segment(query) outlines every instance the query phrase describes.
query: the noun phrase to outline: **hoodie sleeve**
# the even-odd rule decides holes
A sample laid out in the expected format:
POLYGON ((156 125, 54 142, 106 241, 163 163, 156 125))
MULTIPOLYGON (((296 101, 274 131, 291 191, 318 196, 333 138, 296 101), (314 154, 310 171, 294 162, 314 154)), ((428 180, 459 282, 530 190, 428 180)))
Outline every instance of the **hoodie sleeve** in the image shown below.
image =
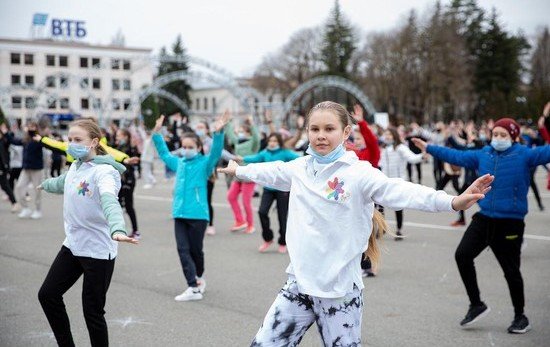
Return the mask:
POLYGON ((421 162, 423 158, 423 154, 422 153, 416 154, 411 151, 408 147, 402 144, 398 146, 398 151, 401 157, 407 162, 411 164, 416 164, 421 162))
POLYGON ((114 167, 108 167, 105 169, 100 170, 96 177, 96 183, 99 189, 100 197, 100 202, 103 213, 109 225, 111 236, 112 236, 116 233, 121 233, 126 234, 126 230, 123 212, 117 197, 121 184, 121 180, 119 172, 114 167))
POLYGON ((414 209, 429 212, 446 212, 454 211, 452 207, 452 202, 454 196, 449 195, 443 191, 437 191, 429 187, 424 186, 405 181, 399 178, 389 178, 380 171, 372 167, 365 171, 363 187, 364 194, 368 195, 377 204, 397 210, 408 209, 414 209))
POLYGON ((479 164, 479 155, 481 150, 469 150, 465 151, 453 149, 441 146, 431 145, 427 145, 426 152, 430 154, 434 157, 448 163, 459 166, 471 169, 477 169, 479 164))
POLYGON ((41 185, 44 190, 45 191, 49 193, 59 194, 63 194, 64 192, 64 186, 67 173, 68 172, 66 172, 61 175, 57 177, 51 178, 48 179, 42 182, 41 185))
POLYGON ((550 145, 545 145, 543 146, 535 147, 535 148, 527 150, 528 156, 528 160, 529 166, 534 167, 538 166, 539 165, 544 165, 550 162, 550 145))
POLYGON ((152 138, 155 145, 157 151, 160 157, 167 166, 173 171, 177 171, 179 159, 175 156, 170 153, 166 144, 161 134, 155 133, 152 138))
POLYGON ((250 164, 246 166, 239 166, 236 171, 236 175, 238 178, 252 181, 268 187, 283 191, 290 191, 292 178, 292 162, 275 161, 271 162, 254 164, 250 164))
POLYGON ((223 131, 219 132, 215 132, 213 137, 212 146, 210 152, 207 156, 207 176, 210 176, 214 170, 217 164, 221 157, 223 148, 224 138, 224 132, 223 131))
POLYGON ((366 150, 369 152, 369 156, 370 160, 369 161, 373 166, 377 167, 380 160, 380 148, 378 144, 378 141, 376 137, 372 132, 369 127, 367 122, 363 120, 363 121, 358 122, 359 128, 362 135, 365 141, 366 146, 366 150))

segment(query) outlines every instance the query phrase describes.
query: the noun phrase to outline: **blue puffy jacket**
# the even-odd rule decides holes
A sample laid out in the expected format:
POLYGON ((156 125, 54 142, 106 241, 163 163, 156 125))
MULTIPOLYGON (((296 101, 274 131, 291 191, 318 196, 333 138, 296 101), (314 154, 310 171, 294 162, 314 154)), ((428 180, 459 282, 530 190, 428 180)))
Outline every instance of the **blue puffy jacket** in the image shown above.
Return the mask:
POLYGON ((492 189, 486 194, 485 198, 479 201, 480 211, 483 215, 493 218, 510 218, 523 220, 528 211, 527 195, 530 183, 530 176, 529 169, 550 162, 550 145, 530 149, 515 142, 507 151, 498 152, 491 146, 486 146, 478 150, 461 151, 434 145, 427 145, 427 151, 434 157, 454 165, 477 170, 480 176, 487 174, 494 175, 495 179, 492 185, 492 189))
POLYGON ((160 157, 167 166, 167 167, 176 172, 175 184, 172 211, 172 216, 175 218, 206 220, 210 220, 207 198, 207 183, 208 179, 213 172, 221 156, 223 147, 224 137, 223 131, 218 133, 214 133, 212 146, 209 155, 205 155, 199 154, 190 159, 182 158, 175 156, 170 153, 162 135, 155 133, 152 138, 160 157))

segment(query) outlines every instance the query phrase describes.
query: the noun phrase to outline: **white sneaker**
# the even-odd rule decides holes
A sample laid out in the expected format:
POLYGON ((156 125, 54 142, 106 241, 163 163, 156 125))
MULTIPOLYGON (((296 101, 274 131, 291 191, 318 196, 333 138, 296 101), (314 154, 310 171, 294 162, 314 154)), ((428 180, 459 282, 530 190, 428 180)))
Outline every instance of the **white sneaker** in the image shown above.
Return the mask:
POLYGON ((205 291, 206 285, 206 281, 201 277, 197 277, 197 287, 199 290, 202 295, 205 291))
POLYGON ((33 213, 31 209, 27 208, 23 208, 19 214, 18 213, 18 217, 23 219, 28 218, 30 218, 33 213))
POLYGON ((216 234, 216 231, 214 226, 208 226, 206 230, 206 234, 212 236, 216 234))
POLYGON ((143 187, 143 189, 152 189, 153 185, 151 184, 145 184, 143 187))
POLYGON ((42 218, 42 214, 41 211, 37 210, 35 210, 31 215, 30 217, 33 219, 40 219, 42 218))
POLYGON ((176 302, 177 301, 191 301, 202 300, 203 296, 200 291, 198 287, 188 287, 183 293, 175 297, 176 302))
POLYGON ((16 203, 14 204, 13 204, 11 209, 11 213, 15 213, 19 211, 21 207, 19 204, 20 203, 16 203))

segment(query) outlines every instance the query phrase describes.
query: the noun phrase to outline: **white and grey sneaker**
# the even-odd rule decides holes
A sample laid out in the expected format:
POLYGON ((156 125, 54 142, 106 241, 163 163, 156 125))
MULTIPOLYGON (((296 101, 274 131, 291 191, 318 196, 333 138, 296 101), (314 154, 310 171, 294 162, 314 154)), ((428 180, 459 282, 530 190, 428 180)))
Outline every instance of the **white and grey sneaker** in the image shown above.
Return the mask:
POLYGON ((33 212, 30 208, 23 208, 19 214, 18 213, 18 218, 19 218, 23 219, 30 218, 33 212))
POLYGON ((202 295, 205 291, 206 286, 206 282, 204 278, 200 277, 197 277, 197 287, 202 295))
POLYGON ((177 301, 191 301, 202 300, 203 296, 200 291, 198 287, 188 287, 183 293, 175 297, 176 302, 177 301))

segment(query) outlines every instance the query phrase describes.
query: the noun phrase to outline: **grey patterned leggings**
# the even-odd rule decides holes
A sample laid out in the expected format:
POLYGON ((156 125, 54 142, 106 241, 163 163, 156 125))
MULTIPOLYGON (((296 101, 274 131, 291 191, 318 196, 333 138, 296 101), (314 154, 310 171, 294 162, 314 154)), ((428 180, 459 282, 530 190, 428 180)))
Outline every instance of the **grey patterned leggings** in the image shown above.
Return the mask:
POLYGON ((315 321, 323 342, 324 346, 361 346, 361 325, 363 301, 362 292, 355 285, 353 291, 340 298, 320 298, 300 293, 297 287, 296 280, 291 276, 280 291, 268 312, 261 327, 255 337, 251 345, 253 347, 262 347, 297 346, 306 332, 315 321))

